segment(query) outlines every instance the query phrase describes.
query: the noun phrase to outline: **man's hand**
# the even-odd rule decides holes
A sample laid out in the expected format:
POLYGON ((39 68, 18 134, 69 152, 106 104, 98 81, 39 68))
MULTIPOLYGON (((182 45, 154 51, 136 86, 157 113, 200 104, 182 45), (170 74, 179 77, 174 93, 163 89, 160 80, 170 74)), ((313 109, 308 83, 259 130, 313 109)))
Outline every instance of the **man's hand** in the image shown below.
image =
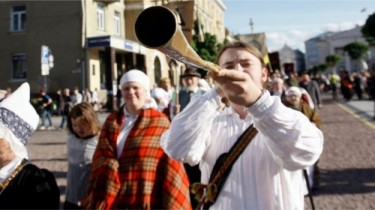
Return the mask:
POLYGON ((212 77, 219 85, 218 89, 218 93, 223 97, 227 97, 233 103, 247 107, 251 106, 260 96, 262 91, 261 90, 262 87, 258 87, 254 82, 250 75, 246 73, 238 71, 221 69, 218 73, 210 72, 208 73, 210 77, 212 77))

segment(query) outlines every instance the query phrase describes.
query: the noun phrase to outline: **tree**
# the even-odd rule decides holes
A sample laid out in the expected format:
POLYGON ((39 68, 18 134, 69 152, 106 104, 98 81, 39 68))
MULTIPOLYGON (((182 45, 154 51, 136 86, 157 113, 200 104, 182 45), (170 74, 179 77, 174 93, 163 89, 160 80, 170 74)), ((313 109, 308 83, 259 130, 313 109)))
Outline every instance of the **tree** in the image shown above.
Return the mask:
POLYGON ((320 64, 316 66, 315 66, 307 71, 309 72, 307 73, 311 74, 315 74, 320 72, 324 72, 328 67, 327 64, 320 64))
POLYGON ((340 60, 341 60, 341 56, 340 56, 336 54, 331 54, 333 55, 328 55, 325 60, 326 64, 330 67, 335 67, 340 60))
MULTIPOLYGON (((212 35, 208 33, 204 33, 203 35, 203 40, 201 40, 202 38, 199 38, 200 34, 199 34, 202 29, 199 25, 199 21, 195 20, 194 23, 194 30, 195 32, 192 38, 192 42, 191 46, 203 60, 209 61, 211 62, 215 62, 216 57, 220 48, 221 48, 221 44, 218 43, 215 35, 212 35)), ((199 70, 199 72, 203 75, 201 76, 205 76, 207 72, 205 71, 199 70)))
POLYGON ((360 42, 353 42, 348 44, 344 47, 344 51, 346 51, 349 55, 352 60, 357 60, 361 59, 365 56, 369 49, 368 45, 360 42))
POLYGON ((363 35, 370 44, 375 45, 375 13, 373 13, 373 14, 369 16, 361 30, 361 31, 363 35))
POLYGON ((325 60, 327 67, 333 68, 332 69, 331 73, 332 72, 336 72, 335 68, 337 64, 341 59, 341 57, 340 56, 336 54, 331 54, 333 55, 328 55, 325 60))

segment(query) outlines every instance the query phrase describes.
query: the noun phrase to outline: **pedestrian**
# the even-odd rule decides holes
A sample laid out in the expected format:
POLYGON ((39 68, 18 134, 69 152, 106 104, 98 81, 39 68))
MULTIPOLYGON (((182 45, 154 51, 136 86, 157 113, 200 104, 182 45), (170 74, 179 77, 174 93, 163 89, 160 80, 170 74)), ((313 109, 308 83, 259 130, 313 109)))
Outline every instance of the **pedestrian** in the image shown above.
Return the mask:
POLYGON ((140 70, 130 70, 123 75, 120 81, 121 93, 125 103, 119 110, 112 113, 108 116, 101 131, 98 145, 94 154, 89 184, 88 193, 82 203, 84 209, 191 209, 188 178, 182 164, 166 155, 160 145, 160 135, 169 128, 170 123, 165 115, 156 110, 157 105, 150 95, 150 82, 148 76, 140 70))
POLYGON ((82 103, 75 105, 69 113, 67 123, 68 131, 67 152, 68 162, 67 181, 64 206, 64 209, 74 209, 81 208, 80 204, 80 200, 83 199, 87 189, 92 162, 93 155, 98 142, 98 137, 100 130, 100 122, 90 103, 82 102, 82 103))
POLYGON ((173 96, 174 92, 175 94, 175 89, 172 85, 171 83, 171 79, 167 77, 165 77, 160 79, 160 87, 162 88, 168 93, 169 101, 172 100, 173 96))
MULTIPOLYGON (((288 88, 285 93, 286 99, 284 102, 286 106, 299 111, 303 113, 310 121, 312 123, 321 130, 321 120, 319 115, 317 111, 313 108, 311 108, 308 102, 303 100, 302 97, 303 93, 300 88, 296 86, 291 86, 293 87, 288 88)), ((308 174, 310 189, 314 189, 314 190, 318 189, 319 183, 319 178, 320 172, 318 164, 318 159, 313 165, 306 168, 307 174, 308 174)))
POLYGON ((74 105, 81 103, 83 101, 83 97, 81 93, 80 94, 79 89, 78 87, 74 87, 73 92, 71 97, 72 97, 73 106, 74 105))
POLYGON ((155 100, 158 106, 157 110, 167 115, 170 112, 167 112, 168 107, 170 102, 168 94, 164 89, 159 87, 155 87, 151 92, 151 95, 155 100))
POLYGON ((338 100, 338 96, 339 92, 338 91, 340 87, 340 76, 335 72, 334 72, 330 74, 329 78, 331 86, 332 94, 332 99, 336 101, 338 100))
POLYGON ((57 114, 59 116, 61 116, 63 111, 64 106, 63 95, 63 91, 60 89, 59 88, 56 92, 56 98, 57 114))
POLYGON ((54 176, 49 170, 40 168, 30 161, 26 145, 38 125, 39 117, 36 111, 30 103, 30 87, 28 83, 24 83, 18 88, 12 94, 0 103, 0 209, 59 209, 60 201, 60 193, 54 176))
MULTIPOLYGON (((315 126, 300 112, 286 107, 281 101, 279 97, 273 96, 263 87, 267 80, 267 70, 263 60, 263 56, 254 46, 241 42, 236 42, 226 46, 219 52, 217 62, 221 69, 218 73, 211 72, 207 73, 218 83, 216 88, 192 100, 186 108, 174 118, 170 128, 162 135, 161 144, 166 153, 174 159, 193 165, 198 164, 202 173, 201 184, 193 183, 192 188, 200 202, 210 209, 304 209, 304 198, 302 184, 303 178, 301 169, 314 164, 321 154, 323 147, 323 136, 321 131, 315 126), (225 155, 236 142, 236 151, 244 150, 233 165, 229 166, 231 170, 227 176, 221 176, 225 173, 221 167, 230 165, 231 158, 225 160, 225 155), (230 107, 222 111, 217 110, 224 95, 229 101, 230 107), (245 132, 245 138, 239 138, 241 143, 254 137, 251 143, 245 148, 236 140, 245 132), (213 179, 210 180, 210 175, 213 171, 213 179)), ((232 152, 228 157, 236 157, 232 152)))
POLYGON ((91 103, 95 111, 100 111, 100 106, 98 92, 97 88, 95 88, 93 92, 92 90, 91 97, 92 95, 91 99, 91 103))
POLYGON ((301 87, 305 89, 307 91, 311 98, 314 104, 314 107, 316 110, 323 107, 321 95, 321 90, 319 85, 318 82, 310 78, 310 76, 308 72, 307 71, 303 71, 299 74, 301 74, 301 80, 299 84, 299 87, 301 87))
POLYGON ((63 109, 61 113, 61 120, 59 128, 59 130, 63 130, 65 127, 65 123, 66 125, 68 115, 73 106, 73 102, 71 97, 70 90, 69 88, 65 88, 63 91, 62 96, 61 94, 62 98, 61 100, 63 104, 63 109))
POLYGON ((345 101, 349 101, 352 99, 353 95, 353 80, 351 76, 347 70, 341 70, 340 73, 340 89, 342 94, 345 101))
POLYGON ((82 91, 82 101, 84 102, 91 103, 92 101, 91 91, 87 88, 83 90, 82 91))
POLYGON ((173 119, 173 117, 184 109, 190 101, 193 96, 197 94, 200 95, 204 93, 204 90, 200 89, 199 86, 199 80, 201 76, 195 67, 187 66, 185 72, 181 75, 183 87, 179 90, 178 95, 178 100, 175 99, 177 98, 173 98, 171 102, 171 112, 172 114, 171 119, 173 119))
POLYGON ((45 130, 46 128, 45 123, 46 119, 48 121, 49 125, 47 129, 50 130, 54 129, 52 122, 52 118, 53 102, 52 98, 48 95, 45 88, 42 88, 40 91, 40 97, 41 97, 40 101, 41 105, 40 104, 41 110, 41 116, 42 120, 40 130, 45 130))

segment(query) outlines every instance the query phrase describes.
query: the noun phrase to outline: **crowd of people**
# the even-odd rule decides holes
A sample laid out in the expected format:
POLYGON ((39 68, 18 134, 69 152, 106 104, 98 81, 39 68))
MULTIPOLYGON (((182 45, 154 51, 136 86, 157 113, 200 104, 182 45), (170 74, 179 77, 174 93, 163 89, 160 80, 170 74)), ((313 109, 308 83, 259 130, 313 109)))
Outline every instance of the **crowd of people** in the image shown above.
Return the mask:
POLYGON ((235 42, 224 46, 217 56, 217 64, 222 69, 217 73, 209 72, 204 79, 195 67, 187 66, 181 77, 181 84, 174 86, 169 78, 161 78, 160 83, 153 88, 147 74, 135 68, 122 75, 119 84, 122 102, 118 110, 111 111, 102 125, 97 117, 98 97, 97 90, 62 89, 58 91, 55 98, 50 97, 45 89, 41 90, 37 105, 31 103, 29 85, 25 83, 0 103, 0 207, 9 208, 31 207, 57 209, 61 201, 64 209, 188 209, 204 208, 217 209, 304 209, 304 197, 311 189, 319 189, 319 168, 318 161, 323 151, 324 139, 319 111, 323 107, 322 92, 331 91, 334 100, 351 100, 354 94, 361 100, 374 97, 374 75, 361 72, 350 74, 344 70, 327 75, 304 72, 284 74, 278 71, 269 72, 263 60, 263 56, 254 46, 241 42, 235 42), (67 132, 68 169, 65 202, 60 200, 60 194, 53 174, 32 164, 25 146, 34 130, 55 129, 50 120, 54 109, 62 119, 58 128, 67 132), (28 197, 29 203, 10 203, 9 199, 21 196, 28 197), (27 109, 20 108, 15 105, 25 105, 27 109), (27 195, 21 193, 22 188, 26 190, 27 195), (250 142, 242 144, 245 138, 250 142), (235 154, 234 162, 230 161, 235 154), (304 176, 304 170, 309 176, 304 176), (21 96, 19 92, 28 96, 21 96))

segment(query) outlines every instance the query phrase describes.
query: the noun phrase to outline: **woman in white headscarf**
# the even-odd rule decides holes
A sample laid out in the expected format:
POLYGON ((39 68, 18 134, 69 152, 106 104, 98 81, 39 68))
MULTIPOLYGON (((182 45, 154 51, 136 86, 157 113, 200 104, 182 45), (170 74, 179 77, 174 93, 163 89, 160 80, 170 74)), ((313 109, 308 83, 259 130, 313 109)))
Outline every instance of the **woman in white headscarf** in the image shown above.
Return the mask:
POLYGON ((99 142, 94 155, 87 196, 82 202, 84 209, 191 209, 189 194, 189 182, 182 164, 168 157, 163 151, 160 145, 160 135, 169 128, 170 123, 167 117, 157 110, 157 106, 150 94, 150 82, 147 75, 139 70, 130 70, 123 75, 120 81, 121 93, 125 103, 119 110, 110 114, 104 124, 99 138, 99 142))
POLYGON ((49 171, 45 169, 41 169, 29 161, 28 153, 25 145, 29 140, 32 134, 35 130, 39 121, 39 117, 35 110, 29 102, 30 96, 30 88, 28 83, 24 83, 11 95, 5 99, 0 104, 0 209, 59 209, 60 201, 60 193, 54 175, 49 171))

